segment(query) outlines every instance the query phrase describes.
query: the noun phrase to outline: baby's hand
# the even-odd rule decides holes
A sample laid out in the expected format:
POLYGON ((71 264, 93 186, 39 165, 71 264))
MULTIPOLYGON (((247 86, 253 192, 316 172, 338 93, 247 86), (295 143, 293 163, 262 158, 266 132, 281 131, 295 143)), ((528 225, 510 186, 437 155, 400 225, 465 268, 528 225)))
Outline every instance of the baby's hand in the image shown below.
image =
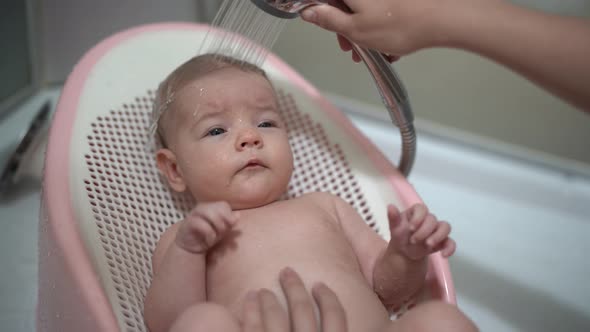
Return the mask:
POLYGON ((400 214, 399 210, 393 205, 388 205, 388 215, 391 238, 390 247, 401 253, 408 258, 414 260, 419 260, 434 252, 441 250, 441 254, 446 258, 452 255, 456 246, 454 241, 448 236, 451 229, 450 225, 446 222, 437 220, 435 216, 428 211, 427 207, 422 204, 417 204, 400 214))
POLYGON ((199 254, 205 253, 216 244, 230 231, 237 221, 239 216, 237 212, 232 212, 231 208, 227 202, 215 202, 213 203, 198 203, 197 205, 184 220, 182 220, 177 232, 175 242, 181 248, 189 252, 199 254))

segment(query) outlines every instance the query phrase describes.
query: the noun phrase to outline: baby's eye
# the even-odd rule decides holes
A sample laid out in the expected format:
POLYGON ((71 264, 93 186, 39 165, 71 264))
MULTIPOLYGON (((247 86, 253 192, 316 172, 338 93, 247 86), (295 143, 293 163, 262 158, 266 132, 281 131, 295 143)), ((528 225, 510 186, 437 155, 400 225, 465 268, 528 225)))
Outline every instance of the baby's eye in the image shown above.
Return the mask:
POLYGON ((221 128, 217 127, 218 128, 214 128, 208 131, 207 135, 210 136, 215 136, 220 135, 226 132, 227 131, 221 128))
POLYGON ((261 123, 257 126, 259 127, 266 128, 272 127, 276 127, 276 123, 275 123, 271 121, 265 121, 261 123))

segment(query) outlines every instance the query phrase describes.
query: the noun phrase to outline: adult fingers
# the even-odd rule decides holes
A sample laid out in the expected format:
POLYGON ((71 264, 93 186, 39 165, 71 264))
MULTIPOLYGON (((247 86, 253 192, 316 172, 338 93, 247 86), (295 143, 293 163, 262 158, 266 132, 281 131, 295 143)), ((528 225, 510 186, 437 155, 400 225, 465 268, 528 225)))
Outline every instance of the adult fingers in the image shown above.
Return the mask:
POLYGON ((317 25, 327 30, 328 30, 346 35, 351 30, 352 22, 351 15, 331 5, 315 5, 308 8, 301 12, 302 19, 306 21, 317 25))
POLYGON ((289 319, 286 313, 277 299, 274 293, 266 289, 258 291, 258 296, 259 306, 262 313, 262 320, 265 331, 274 332, 285 332, 289 331, 289 319))
POLYGON ((385 56, 386 60, 390 62, 391 63, 395 62, 400 59, 400 57, 395 55, 391 55, 385 54, 385 56))
POLYGON ((320 283, 312 288, 312 294, 319 308, 321 320, 322 332, 347 332, 347 323, 344 309, 337 296, 332 290, 322 283, 320 283))
POLYGON ((316 331, 316 320, 313 309, 313 303, 302 281, 296 272, 290 268, 286 268, 281 271, 279 280, 286 297, 291 320, 291 331, 296 332, 311 332, 316 331))
POLYGON ((357 52, 353 50, 352 54, 352 58, 354 62, 358 63, 362 60, 360 56, 357 52))
POLYGON ((242 314, 242 332, 262 332, 264 328, 262 321, 262 316, 260 310, 259 304, 257 299, 257 295, 255 291, 250 291, 246 296, 242 314))
POLYGON ((337 39, 340 47, 344 52, 352 50, 352 45, 348 39, 342 35, 341 34, 337 34, 337 39))

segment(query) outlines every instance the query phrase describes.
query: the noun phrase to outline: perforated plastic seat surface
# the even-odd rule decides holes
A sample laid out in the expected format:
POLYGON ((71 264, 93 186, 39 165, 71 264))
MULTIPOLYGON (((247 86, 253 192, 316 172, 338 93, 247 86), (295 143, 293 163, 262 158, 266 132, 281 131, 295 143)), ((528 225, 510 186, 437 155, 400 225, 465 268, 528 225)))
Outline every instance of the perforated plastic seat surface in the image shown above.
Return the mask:
MULTIPOLYGON (((178 65, 195 55, 208 27, 194 24, 155 24, 124 31, 100 43, 85 55, 66 82, 52 126, 47 150, 40 231, 39 297, 37 323, 40 331, 146 331, 142 318, 143 300, 151 279, 151 255, 162 232, 192 208, 194 202, 188 197, 172 193, 157 172, 149 137, 149 116, 154 90, 162 79, 178 65)), ((264 67, 278 91, 281 112, 286 121, 295 161, 295 170, 285 199, 313 191, 329 191, 348 201, 378 233, 387 238, 388 234, 385 205, 393 202, 402 209, 421 201, 412 187, 369 141, 356 130, 347 118, 329 104, 316 90, 278 58, 271 54, 264 67)), ((454 303, 454 291, 446 260, 436 253, 431 259, 428 287, 420 297, 436 297, 454 303)))

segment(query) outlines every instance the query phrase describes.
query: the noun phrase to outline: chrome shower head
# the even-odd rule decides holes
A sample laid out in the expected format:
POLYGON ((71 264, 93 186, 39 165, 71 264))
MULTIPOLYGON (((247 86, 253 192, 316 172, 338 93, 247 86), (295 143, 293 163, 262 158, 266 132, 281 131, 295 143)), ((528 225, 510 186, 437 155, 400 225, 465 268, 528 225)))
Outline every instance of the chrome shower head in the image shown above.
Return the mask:
POLYGON ((297 17, 302 10, 310 6, 320 4, 327 3, 327 1, 317 0, 251 0, 255 5, 267 13, 280 18, 293 18, 297 17))

